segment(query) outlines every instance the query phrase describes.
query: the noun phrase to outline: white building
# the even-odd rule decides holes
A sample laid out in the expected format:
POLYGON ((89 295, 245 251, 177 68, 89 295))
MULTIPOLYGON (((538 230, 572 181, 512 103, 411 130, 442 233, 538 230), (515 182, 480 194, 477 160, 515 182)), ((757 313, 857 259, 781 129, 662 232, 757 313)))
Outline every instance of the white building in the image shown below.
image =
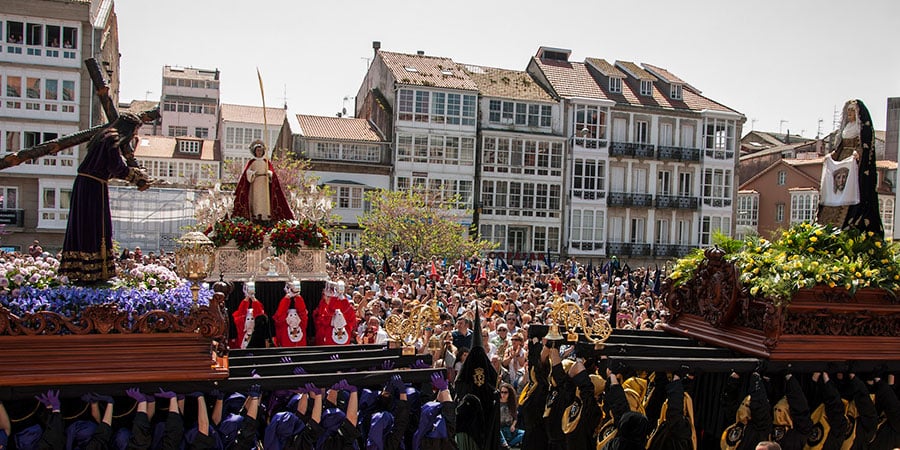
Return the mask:
MULTIPOLYGON (((263 107, 227 104, 222 104, 216 138, 220 144, 223 162, 227 165, 241 169, 251 157, 249 146, 252 141, 259 139, 265 142, 270 152, 274 149, 286 115, 286 110, 281 108, 265 108, 265 115, 263 107)), ((222 177, 227 180, 231 178, 231 174, 223 172, 222 177)))
POLYGON ((478 157, 475 211, 480 237, 498 243, 497 253, 517 264, 534 255, 559 254, 563 212, 562 206, 564 163, 566 144, 560 103, 526 72, 469 65, 464 65, 466 72, 475 81, 480 93, 480 133, 478 139, 478 157))
POLYGON ((611 64, 602 59, 588 58, 583 62, 569 61, 571 50, 541 47, 526 69, 555 96, 561 98, 564 106, 565 132, 572 144, 566 158, 567 184, 564 209, 568 212, 563 240, 567 243, 565 253, 584 258, 617 256, 645 262, 683 255, 693 247, 709 244, 712 233, 718 229, 731 236, 733 228, 734 175, 737 159, 737 141, 744 118, 741 114, 701 95, 700 91, 662 68, 622 61, 611 64))
MULTIPOLYGON (((5 0, 0 15, 0 145, 0 156, 106 122, 94 93, 87 71, 83 69, 83 60, 93 57, 97 59, 110 81, 110 94, 115 97, 119 84, 118 72, 119 64, 118 36, 113 0, 56 1, 52 0, 5 0)), ((3 248, 25 250, 33 239, 39 239, 45 250, 54 251, 61 248, 67 222, 71 190, 78 165, 86 148, 83 144, 0 172, 0 222, 12 233, 3 237, 3 248)))
POLYGON ((171 137, 190 136, 202 139, 216 138, 217 134, 218 112, 220 94, 219 75, 219 70, 213 70, 164 66, 162 71, 161 108, 162 115, 161 134, 171 137))
MULTIPOLYGON (((380 51, 380 44, 375 44, 375 56, 356 97, 357 103, 356 116, 371 119, 393 144, 393 174, 392 187, 396 190, 421 189, 431 198, 438 199, 459 195, 458 212, 474 207, 475 155, 478 88, 466 72, 449 58, 427 56, 421 52, 415 55, 380 51)), ((470 226, 472 219, 466 218, 463 223, 470 226)))
POLYGON ((390 142, 386 141, 381 131, 371 122, 366 119, 287 114, 283 136, 290 136, 290 141, 283 147, 290 147, 296 155, 311 162, 310 175, 318 178, 321 185, 327 186, 332 190, 333 214, 340 217, 339 226, 332 231, 331 240, 335 246, 358 246, 361 232, 357 219, 370 209, 365 199, 366 191, 391 188, 390 142))

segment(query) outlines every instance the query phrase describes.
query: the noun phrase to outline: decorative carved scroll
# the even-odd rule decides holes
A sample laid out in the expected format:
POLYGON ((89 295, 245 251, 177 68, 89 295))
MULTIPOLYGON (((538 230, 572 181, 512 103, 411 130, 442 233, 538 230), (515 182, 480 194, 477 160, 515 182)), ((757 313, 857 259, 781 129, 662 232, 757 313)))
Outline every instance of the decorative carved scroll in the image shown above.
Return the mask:
POLYGON ((737 271, 732 263, 728 262, 725 258, 725 252, 717 246, 704 251, 706 258, 701 264, 697 271, 696 278, 702 281, 697 290, 697 299, 700 315, 711 324, 717 327, 722 327, 731 323, 740 310, 740 301, 739 294, 741 289, 737 271))
POLYGON ((54 312, 43 311, 16 316, 6 308, 0 305, 0 336, 77 334, 75 335, 96 334, 115 334, 183 332, 196 333, 204 337, 224 342, 228 323, 225 316, 224 295, 216 292, 208 306, 200 306, 194 309, 188 314, 177 314, 161 310, 153 310, 136 317, 131 317, 128 311, 120 310, 117 304, 111 303, 87 306, 78 317, 67 317, 54 312))

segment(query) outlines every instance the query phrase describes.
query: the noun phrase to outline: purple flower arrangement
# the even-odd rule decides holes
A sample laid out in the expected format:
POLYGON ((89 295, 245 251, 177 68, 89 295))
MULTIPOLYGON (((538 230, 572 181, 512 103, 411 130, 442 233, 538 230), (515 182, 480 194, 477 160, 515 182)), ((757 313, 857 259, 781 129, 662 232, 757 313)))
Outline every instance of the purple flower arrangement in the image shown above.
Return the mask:
MULTIPOLYGON (((188 315, 193 305, 192 295, 187 282, 179 278, 175 272, 164 266, 156 264, 138 264, 129 268, 119 268, 119 278, 113 280, 111 287, 81 287, 69 285, 68 280, 57 275, 59 261, 50 257, 33 257, 17 254, 0 255, 0 304, 18 317, 28 313, 43 312, 52 312, 70 320, 78 320, 84 308, 92 305, 113 304, 134 318, 153 310, 159 310, 178 315, 188 315)), ((207 306, 214 293, 208 288, 200 288, 198 306, 207 306)))
MULTIPOLYGON (((25 314, 44 311, 56 313, 71 320, 78 320, 85 307, 111 303, 117 305, 119 310, 128 312, 133 318, 153 310, 160 310, 177 315, 188 315, 194 305, 188 283, 185 283, 164 293, 154 290, 131 288, 119 288, 115 289, 66 286, 47 288, 24 287, 19 290, 17 298, 7 294, 0 294, 0 305, 10 310, 12 314, 20 316, 25 314)), ((208 306, 213 293, 209 288, 201 288, 198 302, 199 306, 208 306)))

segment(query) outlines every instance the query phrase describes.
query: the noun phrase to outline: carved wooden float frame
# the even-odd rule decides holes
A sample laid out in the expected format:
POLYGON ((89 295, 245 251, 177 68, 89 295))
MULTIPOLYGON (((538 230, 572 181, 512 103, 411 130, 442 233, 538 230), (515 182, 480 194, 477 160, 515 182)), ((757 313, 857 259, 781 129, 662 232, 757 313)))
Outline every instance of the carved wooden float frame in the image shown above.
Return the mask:
POLYGON ((46 311, 17 316, 0 306, 0 386, 20 386, 148 382, 163 381, 215 380, 227 378, 228 372, 226 340, 228 323, 225 318, 224 295, 216 292, 208 306, 199 306, 186 315, 157 310, 129 319, 129 314, 111 303, 86 307, 78 319, 46 311))
POLYGON ((698 268, 693 279, 678 287, 666 286, 664 299, 672 316, 663 329, 672 333, 689 337, 758 357, 782 361, 854 361, 871 360, 900 361, 900 304, 890 292, 878 289, 860 289, 853 295, 843 288, 830 288, 823 286, 798 290, 788 302, 776 302, 772 299, 752 297, 741 285, 737 269, 725 259, 721 249, 711 248, 705 252, 706 257, 698 268))

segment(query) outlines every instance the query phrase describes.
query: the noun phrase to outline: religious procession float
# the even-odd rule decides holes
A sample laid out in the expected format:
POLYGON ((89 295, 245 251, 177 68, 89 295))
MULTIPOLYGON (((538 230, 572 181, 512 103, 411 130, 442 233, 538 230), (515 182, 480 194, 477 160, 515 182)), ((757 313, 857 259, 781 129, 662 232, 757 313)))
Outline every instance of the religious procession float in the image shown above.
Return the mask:
POLYGON ((197 230, 183 235, 174 254, 174 267, 120 258, 114 242, 105 185, 116 178, 143 190, 155 184, 134 159, 133 139, 140 124, 159 119, 159 110, 119 114, 108 94, 108 86, 96 61, 85 61, 109 123, 9 154, 0 161, 0 170, 87 142, 87 151, 75 181, 65 241, 59 261, 50 255, 0 255, 0 400, 30 399, 49 388, 59 389, 63 397, 77 397, 86 391, 116 395, 133 386, 154 391, 162 388, 180 391, 241 390, 265 380, 268 389, 291 389, 306 382, 331 383, 347 378, 346 372, 355 371, 354 381, 363 385, 383 385, 396 367, 411 367, 405 378, 409 381, 427 381, 433 372, 430 355, 404 358, 399 347, 389 349, 379 345, 353 345, 348 339, 356 318, 339 284, 326 279, 324 247, 330 242, 324 227, 332 210, 328 194, 294 167, 280 174, 301 177, 286 180, 291 188, 284 190, 269 150, 261 140, 250 144, 251 159, 245 166, 233 190, 211 189, 196 202, 197 230), (255 292, 267 289, 282 299, 273 317, 280 348, 244 351, 255 321, 263 311, 255 292), (302 347, 317 328, 315 347, 302 347), (297 311, 301 291, 309 310, 297 311), (340 350, 341 360, 332 357, 340 350))
POLYGON ((823 370, 817 362, 850 362, 860 371, 884 364, 896 370, 900 365, 900 261, 897 243, 885 241, 875 190, 875 163, 871 119, 862 102, 853 99, 844 106, 843 124, 833 152, 826 156, 821 193, 822 199, 817 223, 803 222, 777 233, 773 240, 754 235, 741 242, 720 237, 720 246, 699 250, 676 262, 666 281, 665 301, 672 316, 665 329, 671 333, 694 338, 712 345, 732 349, 744 354, 801 367, 805 364, 815 370, 823 370))

